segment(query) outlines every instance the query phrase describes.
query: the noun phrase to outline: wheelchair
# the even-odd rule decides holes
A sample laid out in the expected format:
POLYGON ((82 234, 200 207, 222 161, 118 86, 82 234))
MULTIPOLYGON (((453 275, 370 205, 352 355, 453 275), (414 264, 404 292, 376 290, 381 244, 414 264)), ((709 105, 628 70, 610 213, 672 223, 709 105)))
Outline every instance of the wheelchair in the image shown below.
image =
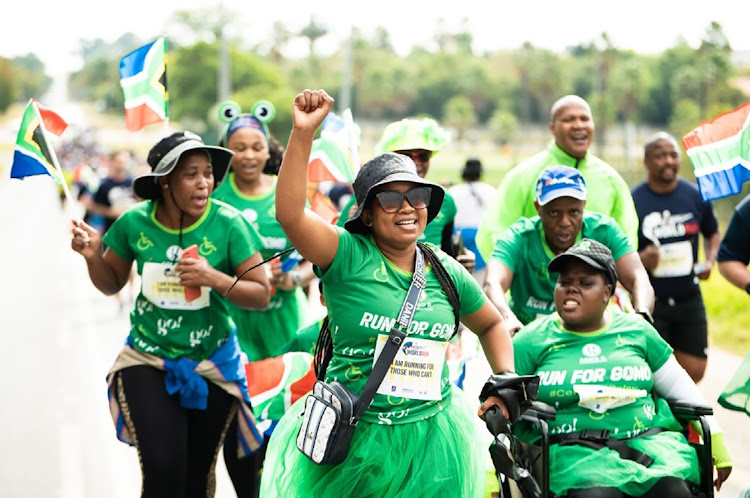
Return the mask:
MULTIPOLYGON (((532 445, 522 442, 511 434, 503 433, 506 421, 499 409, 488 410, 485 415, 485 422, 490 432, 495 438, 490 451, 499 481, 501 498, 557 498, 550 490, 549 463, 549 452, 551 439, 548 428, 548 422, 555 419, 556 413, 554 408, 540 401, 533 401, 530 408, 520 415, 521 419, 539 425, 540 439, 538 444, 532 445)), ((700 467, 700 485, 693 489, 693 497, 698 498, 714 498, 713 479, 713 465, 710 427, 705 417, 713 414, 712 407, 678 402, 670 402, 669 406, 675 416, 683 425, 686 435, 689 421, 697 420, 700 425, 703 435, 701 443, 690 443, 696 450, 700 467)))

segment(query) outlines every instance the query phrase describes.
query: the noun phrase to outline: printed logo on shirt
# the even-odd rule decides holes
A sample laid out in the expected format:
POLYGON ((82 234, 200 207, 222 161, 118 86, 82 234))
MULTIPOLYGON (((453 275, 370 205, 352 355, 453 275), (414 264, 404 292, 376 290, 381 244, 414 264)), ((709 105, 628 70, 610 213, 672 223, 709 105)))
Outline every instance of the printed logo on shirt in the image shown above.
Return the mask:
POLYGON ((381 261, 381 263, 380 268, 376 269, 373 273, 373 277, 376 281, 381 282, 388 282, 389 279, 385 265, 385 263, 381 261))
POLYGON ((588 343, 583 347, 582 352, 585 357, 579 359, 579 364, 585 364, 600 363, 607 362, 607 357, 600 354, 602 353, 601 348, 597 345, 592 343, 588 343))
POLYGON ((204 236, 202 242, 199 247, 199 254, 205 257, 209 255, 218 250, 216 246, 204 236))
POLYGON ((136 244, 139 251, 144 251, 154 246, 154 243, 142 232, 140 232, 140 236, 136 244))
POLYGON ((257 230, 257 227, 258 212, 251 208, 247 208, 242 211, 242 213, 246 220, 250 222, 257 230))
POLYGON ((176 245, 173 245, 168 248, 166 252, 166 256, 168 261, 175 261, 180 258, 181 255, 183 250, 180 246, 176 245))
POLYGON ((642 229, 644 237, 652 241, 658 241, 671 238, 695 235, 699 230, 699 226, 697 221, 689 222, 693 217, 692 213, 673 214, 668 210, 651 212, 643 218, 642 229))

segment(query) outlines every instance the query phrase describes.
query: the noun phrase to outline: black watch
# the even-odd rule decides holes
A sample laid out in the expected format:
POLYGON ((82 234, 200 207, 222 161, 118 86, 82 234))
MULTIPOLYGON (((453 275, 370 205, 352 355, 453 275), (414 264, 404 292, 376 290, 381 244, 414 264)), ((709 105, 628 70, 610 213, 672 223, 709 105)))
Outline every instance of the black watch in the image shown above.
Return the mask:
POLYGON ((652 325, 654 324, 654 320, 650 312, 646 309, 639 309, 635 311, 635 313, 643 316, 645 320, 651 324, 652 325))
POLYGON ((745 289, 746 293, 750 294, 750 282, 748 282, 745 287, 745 289))

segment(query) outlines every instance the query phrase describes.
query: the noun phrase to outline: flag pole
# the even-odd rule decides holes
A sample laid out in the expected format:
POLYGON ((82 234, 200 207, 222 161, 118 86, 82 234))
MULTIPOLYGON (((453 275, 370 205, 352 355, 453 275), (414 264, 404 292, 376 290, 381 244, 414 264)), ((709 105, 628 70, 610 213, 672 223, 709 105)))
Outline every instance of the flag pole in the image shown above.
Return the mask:
POLYGON ((39 121, 39 125, 42 130, 42 136, 55 168, 58 174, 67 201, 72 208, 73 205, 73 199, 66 180, 55 151, 48 139, 47 135, 47 131, 37 105, 33 103, 34 112, 39 121))

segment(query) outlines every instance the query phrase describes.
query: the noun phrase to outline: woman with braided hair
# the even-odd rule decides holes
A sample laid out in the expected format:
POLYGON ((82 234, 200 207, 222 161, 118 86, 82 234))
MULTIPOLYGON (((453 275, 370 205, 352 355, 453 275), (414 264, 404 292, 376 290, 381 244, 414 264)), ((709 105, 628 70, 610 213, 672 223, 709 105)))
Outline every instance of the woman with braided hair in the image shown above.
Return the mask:
MULTIPOLYGON (((307 165, 315 131, 332 108, 333 100, 326 92, 305 90, 293 100, 293 127, 279 175, 276 197, 277 219, 300 254, 313 263, 323 282, 331 334, 331 358, 325 373, 326 381, 336 380, 360 396, 410 286, 421 254, 425 256, 424 284, 404 343, 376 395, 356 426, 347 457, 337 465, 317 465, 295 447, 306 400, 302 399, 283 416, 270 441, 261 483, 261 496, 336 496, 423 496, 478 497, 484 494, 483 448, 479 445, 472 416, 477 410, 449 380, 445 356, 447 342, 456 331, 458 318, 479 337, 493 371, 513 371, 512 341, 497 310, 489 303, 474 279, 459 263, 432 244, 416 243, 427 225, 439 212, 445 192, 440 186, 420 178, 413 160, 404 154, 386 153, 374 157, 361 168, 353 184, 358 207, 343 228, 332 225, 305 208, 307 165)), ((507 414, 505 404, 497 398, 489 398, 483 407, 497 405, 507 414)))

